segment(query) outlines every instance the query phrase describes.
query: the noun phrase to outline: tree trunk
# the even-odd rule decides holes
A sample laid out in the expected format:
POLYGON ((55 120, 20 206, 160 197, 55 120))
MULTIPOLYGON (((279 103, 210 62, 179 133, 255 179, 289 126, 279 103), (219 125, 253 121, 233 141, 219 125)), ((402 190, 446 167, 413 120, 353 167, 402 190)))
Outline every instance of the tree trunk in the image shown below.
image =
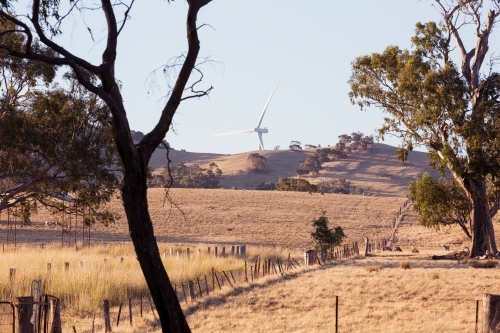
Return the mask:
POLYGON ((470 255, 472 257, 484 255, 487 250, 488 250, 490 254, 497 254, 497 249, 493 225, 489 210, 485 183, 480 181, 474 180, 467 176, 464 180, 464 186, 468 196, 472 204, 471 221, 472 219, 472 247, 470 255))
POLYGON ((152 297, 156 306, 162 327, 162 332, 183 333, 191 332, 181 308, 174 290, 162 262, 159 250, 154 235, 152 222, 148 210, 146 175, 147 170, 146 163, 142 162, 139 151, 132 161, 124 161, 125 165, 125 170, 124 185, 122 191, 122 197, 129 227, 130 233, 138 259, 152 297))

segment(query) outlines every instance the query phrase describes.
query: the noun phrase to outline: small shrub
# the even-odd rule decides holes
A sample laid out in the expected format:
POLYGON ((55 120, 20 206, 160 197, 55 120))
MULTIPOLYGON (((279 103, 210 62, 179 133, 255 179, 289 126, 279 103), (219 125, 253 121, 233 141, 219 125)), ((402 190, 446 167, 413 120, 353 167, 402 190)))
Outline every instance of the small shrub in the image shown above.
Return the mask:
POLYGON ((413 247, 411 252, 414 253, 419 253, 419 249, 415 247, 413 247))
POLYGON ((401 261, 399 267, 402 269, 410 269, 410 262, 406 261, 401 261))
POLYGON ((379 265, 369 265, 371 266, 366 266, 365 269, 366 270, 369 272, 377 272, 381 270, 383 268, 379 265))
POLYGON ((497 261, 493 260, 486 260, 482 261, 472 260, 470 262, 470 267, 482 269, 491 268, 496 268, 497 266, 497 261))
POLYGON ((439 274, 437 272, 433 272, 435 273, 432 273, 431 278, 434 280, 439 279, 439 274))

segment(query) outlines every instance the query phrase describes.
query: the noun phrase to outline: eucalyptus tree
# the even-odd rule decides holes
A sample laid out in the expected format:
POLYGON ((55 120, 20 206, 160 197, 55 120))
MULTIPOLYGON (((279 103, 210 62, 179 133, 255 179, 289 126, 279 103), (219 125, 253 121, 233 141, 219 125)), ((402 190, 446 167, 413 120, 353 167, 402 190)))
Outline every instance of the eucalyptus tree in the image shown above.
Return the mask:
MULTIPOLYGON (((54 83, 56 69, 43 63, 33 62, 18 58, 11 58, 0 50, 0 210, 16 208, 14 214, 18 213, 28 222, 30 213, 40 204, 55 210, 85 210, 97 213, 102 204, 109 200, 117 184, 116 161, 112 140, 110 136, 110 116, 108 108, 94 95, 83 89, 70 74, 64 75, 66 89, 54 83), (58 197, 69 192, 79 205, 64 205, 58 197)), ((25 35, 18 33, 11 33, 5 41, 11 47, 17 47, 25 41, 25 35)), ((1 30, 14 30, 15 26, 10 22, 2 20, 0 24, 1 30)), ((34 46, 44 54, 51 54, 36 41, 34 46)))
POLYGON ((492 222, 492 214, 498 209, 497 205, 490 207, 488 203, 486 182, 488 177, 497 178, 500 170, 499 158, 500 150, 500 75, 495 71, 497 58, 489 50, 489 39, 500 18, 500 2, 492 0, 455 0, 445 1, 435 0, 435 6, 441 13, 442 21, 439 25, 433 22, 416 24, 416 34, 412 39, 412 50, 403 50, 395 46, 389 46, 383 52, 359 57, 352 64, 352 72, 349 82, 351 89, 349 95, 353 104, 358 104, 362 109, 375 106, 389 113, 379 131, 380 136, 391 134, 402 138, 402 146, 423 145, 428 148, 434 165, 442 170, 446 168, 464 191, 471 204, 472 236, 471 256, 483 255, 486 250, 496 254, 497 250, 492 222), (467 48, 464 41, 475 38, 474 46, 467 48), (454 50, 458 51, 459 65, 453 62, 454 50), (464 37, 469 32, 471 36, 464 37))
MULTIPOLYGON (((210 92, 210 88, 205 90, 195 89, 194 84, 188 87, 188 80, 197 63, 200 46, 198 35, 197 16, 201 8, 212 0, 187 0, 188 7, 186 27, 188 50, 180 59, 178 74, 154 128, 137 143, 133 141, 119 82, 116 77, 115 70, 118 55, 117 50, 121 34, 127 23, 134 5, 134 0, 122 1, 101 0, 97 3, 84 0, 73 0, 63 4, 58 0, 47 1, 33 0, 28 2, 29 14, 25 15, 22 11, 26 6, 26 2, 20 3, 10 0, 0 0, 0 20, 14 24, 15 29, 1 30, 0 35, 0 48, 6 58, 13 59, 24 59, 28 62, 42 62, 53 67, 64 67, 70 69, 80 84, 90 92, 98 96, 109 109, 112 117, 111 130, 115 145, 123 166, 123 183, 121 194, 131 236, 137 257, 158 312, 163 332, 190 332, 190 330, 162 262, 155 238, 151 218, 148 211, 147 188, 148 163, 153 152, 160 145, 171 125, 173 117, 181 101, 190 98, 205 96, 210 92), (100 63, 94 64, 59 44, 53 36, 73 33, 64 29, 63 21, 69 19, 86 10, 101 13, 106 25, 105 35, 103 41, 105 45, 100 63), (8 40, 12 34, 23 34, 24 40, 20 45, 9 45, 8 40), (96 82, 91 81, 87 73, 97 78, 96 82), (35 47, 37 39, 42 48, 35 47), (185 96, 186 89, 193 94, 185 96)), ((164 32, 158 33, 165 37, 164 32)))

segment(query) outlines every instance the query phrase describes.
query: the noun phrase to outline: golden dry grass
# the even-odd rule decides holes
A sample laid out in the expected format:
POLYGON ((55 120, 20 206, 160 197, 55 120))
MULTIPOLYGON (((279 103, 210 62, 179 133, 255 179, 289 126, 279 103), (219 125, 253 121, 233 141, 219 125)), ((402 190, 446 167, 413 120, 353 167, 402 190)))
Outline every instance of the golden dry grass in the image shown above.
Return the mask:
MULTIPOLYGON (((239 244, 262 245, 293 249, 304 249, 313 246, 310 234, 313 230, 311 222, 325 211, 332 227, 340 225, 346 233, 348 242, 360 241, 366 236, 376 241, 389 236, 396 213, 406 198, 375 197, 335 194, 312 194, 297 192, 276 192, 188 189, 171 189, 169 193, 174 203, 181 208, 182 212, 168 203, 163 204, 165 193, 165 189, 149 189, 148 194, 150 211, 158 241, 185 243, 206 243, 230 245, 239 244)), ((55 218, 41 211, 39 215, 33 216, 33 226, 18 229, 18 242, 25 243, 61 242, 61 229, 54 226, 45 227, 44 221, 55 218)), ((130 240, 121 201, 116 198, 109 206, 118 217, 116 224, 106 228, 98 225, 93 228, 92 239, 99 242, 108 241, 126 241, 130 240)), ((82 239, 79 231, 76 238, 82 239)), ((1 232, 5 229, 5 221, 3 225, 1 232)))
MULTIPOLYGON (((111 246, 103 245, 77 250, 70 248, 61 249, 55 246, 41 248, 26 247, 10 248, 0 255, 0 265, 3 271, 0 276, 0 300, 11 300, 15 297, 30 294, 30 284, 32 280, 41 279, 43 284, 42 288, 45 293, 57 296, 62 300, 63 308, 70 313, 89 312, 98 310, 102 300, 107 298, 113 304, 118 304, 130 298, 136 298, 148 292, 146 284, 131 244, 115 244, 111 246), (14 279, 10 280, 10 269, 15 269, 14 279), (69 263, 69 270, 65 269, 65 263, 69 263), (52 268, 47 269, 48 262, 52 268)), ((182 282, 206 275, 210 275, 212 268, 221 271, 237 270, 244 266, 245 258, 240 258, 235 256, 215 257, 206 253, 206 246, 199 255, 197 248, 191 247, 191 254, 189 260, 186 255, 186 246, 160 243, 159 247, 162 252, 166 254, 162 259, 170 278, 171 282, 178 285, 182 282), (174 256, 169 256, 170 248, 174 249, 174 256), (181 252, 178 259, 177 251, 181 252)), ((248 248, 248 261, 253 261, 256 256, 285 258, 289 254, 275 250, 258 248, 248 248)), ((296 253, 291 254, 298 258, 296 253)))

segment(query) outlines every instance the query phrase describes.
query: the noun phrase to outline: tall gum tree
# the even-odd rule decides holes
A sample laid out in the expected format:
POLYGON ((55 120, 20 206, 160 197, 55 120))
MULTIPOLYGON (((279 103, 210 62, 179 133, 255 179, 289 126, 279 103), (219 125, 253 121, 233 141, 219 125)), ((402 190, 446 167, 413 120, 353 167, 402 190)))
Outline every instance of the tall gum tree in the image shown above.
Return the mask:
POLYGON ((362 109, 373 106, 380 108, 389 114, 379 132, 382 137, 387 133, 402 138, 402 146, 410 147, 414 144, 427 146, 434 165, 443 170, 447 168, 459 185, 465 192, 471 204, 472 237, 471 256, 483 255, 487 249, 491 253, 497 253, 492 217, 498 209, 498 204, 489 207, 486 184, 488 177, 497 179, 500 171, 500 75, 494 71, 499 59, 491 55, 486 65, 489 48, 488 42, 492 32, 498 22, 500 14, 500 3, 495 0, 451 0, 447 1, 435 0, 434 5, 442 15, 442 22, 438 24, 431 22, 425 24, 417 23, 416 34, 412 39, 413 50, 402 50, 395 46, 389 46, 384 52, 358 57, 352 64, 352 72, 349 82, 351 89, 349 95, 353 104, 358 104, 362 109), (476 39, 473 47, 467 49, 463 39, 465 32, 472 32, 476 39), (452 62, 453 50, 458 50, 458 56, 461 62, 458 66, 452 62))
POLYGON ((155 239, 152 222, 148 211, 147 190, 147 169, 150 158, 156 147, 160 145, 170 127, 174 114, 183 99, 205 96, 210 90, 201 91, 192 89, 194 95, 183 96, 188 84, 191 72, 195 68, 200 48, 196 22, 199 10, 212 0, 187 0, 188 6, 186 25, 188 48, 174 84, 156 125, 152 131, 146 134, 139 143, 134 144, 123 100, 115 74, 118 41, 122 30, 126 23, 135 0, 121 1, 101 0, 99 4, 83 0, 69 1, 69 12, 63 11, 60 0, 43 1, 39 0, 29 1, 30 15, 18 15, 15 10, 23 5, 11 0, 0 0, 0 19, 13 24, 15 29, 0 31, 0 49, 5 57, 17 58, 41 62, 54 66, 70 67, 80 84, 100 98, 110 110, 112 117, 112 133, 118 153, 123 164, 123 176, 122 199, 128 222, 129 230, 136 254, 158 312, 163 332, 191 332, 162 262, 155 239), (62 21, 71 16, 73 12, 85 10, 89 8, 94 11, 101 11, 106 22, 105 46, 100 64, 94 64, 76 55, 56 42, 52 37, 62 33, 62 21), (8 42, 9 34, 25 34, 25 42, 17 47, 12 47, 8 42), (86 71, 98 77, 98 82, 94 83, 87 79, 86 71), (36 41, 52 52, 41 52, 35 46, 36 41))

